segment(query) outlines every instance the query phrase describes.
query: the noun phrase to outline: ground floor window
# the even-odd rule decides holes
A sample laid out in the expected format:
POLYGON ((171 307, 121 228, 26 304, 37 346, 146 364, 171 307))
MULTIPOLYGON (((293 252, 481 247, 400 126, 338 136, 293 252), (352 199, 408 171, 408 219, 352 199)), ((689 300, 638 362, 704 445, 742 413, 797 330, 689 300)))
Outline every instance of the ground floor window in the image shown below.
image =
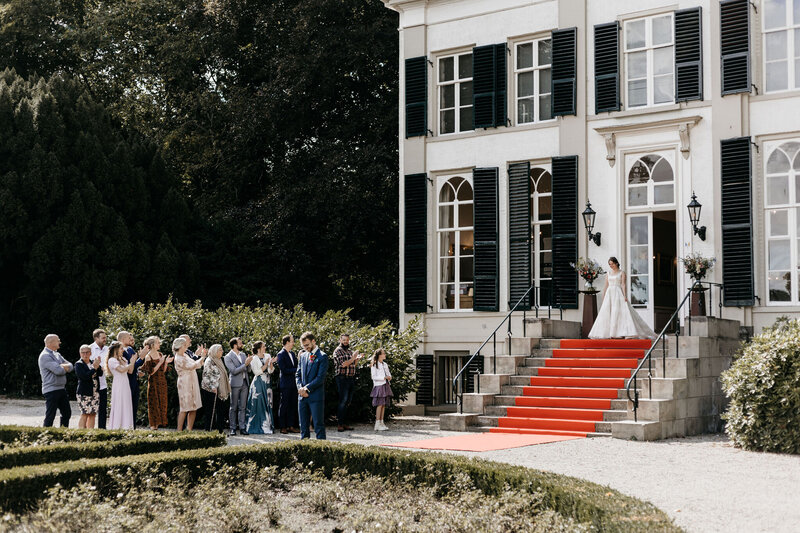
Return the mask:
POLYGON ((800 139, 769 144, 765 145, 766 158, 765 181, 765 211, 767 282, 767 292, 768 304, 796 305, 800 304, 800 139))
POLYGON ((473 192, 470 179, 459 176, 439 178, 439 187, 437 217, 439 278, 439 310, 471 310, 473 306, 474 262, 473 192))

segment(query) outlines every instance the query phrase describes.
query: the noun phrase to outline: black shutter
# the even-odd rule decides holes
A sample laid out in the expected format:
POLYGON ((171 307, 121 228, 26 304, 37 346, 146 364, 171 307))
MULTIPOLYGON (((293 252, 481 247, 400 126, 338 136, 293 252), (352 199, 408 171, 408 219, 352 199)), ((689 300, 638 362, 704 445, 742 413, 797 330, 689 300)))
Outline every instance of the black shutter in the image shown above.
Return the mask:
POLYGON ((473 170, 474 204, 474 262, 475 266, 474 279, 474 298, 473 309, 481 311, 498 311, 498 305, 498 167, 490 168, 477 168, 473 170))
POLYGON ((552 31, 552 65, 551 69, 552 75, 552 116, 575 115, 576 114, 577 44, 577 28, 569 28, 552 31))
POLYGON ((578 293, 577 274, 571 264, 577 261, 578 247, 578 156, 552 157, 552 187, 553 277, 553 287, 554 291, 552 305, 564 308, 578 308, 578 293))
POLYGON ((433 405, 434 366, 434 355, 418 354, 416 357, 416 364, 418 388, 416 394, 416 401, 417 405, 433 405))
POLYGON ((428 62, 425 56, 405 59, 405 104, 406 126, 406 138, 427 135, 427 94, 428 72, 428 62))
POLYGON ((427 307, 427 174, 405 175, 405 197, 404 276, 404 308, 406 313, 426 313, 427 307))
POLYGON ((465 393, 472 393, 476 392, 475 387, 475 373, 483 374, 484 366, 484 360, 483 356, 476 356, 469 364, 467 369, 462 376, 464 380, 463 385, 463 389, 465 393))
POLYGON ((750 51, 750 17, 748 0, 722 0, 720 4, 721 46, 722 95, 745 92, 750 92, 751 82, 750 51))
POLYGON ((506 125, 506 44, 502 44, 481 46, 473 48, 473 102, 474 128, 486 128, 506 125))
POLYGON ((675 101, 703 100, 702 30, 702 16, 701 7, 675 11, 674 33, 675 51, 675 101))
POLYGON ((507 74, 506 69, 507 47, 505 43, 495 45, 495 116, 494 127, 507 126, 507 88, 507 74))
POLYGON ((619 21, 598 25, 594 26, 594 61, 595 75, 594 79, 595 85, 595 113, 614 111, 620 110, 619 83, 619 21))
POLYGON ((750 137, 721 140, 721 192, 722 270, 724 290, 724 305, 729 306, 754 306, 754 288, 752 236, 751 163, 751 150, 750 137))
MULTIPOLYGON (((510 164, 508 168, 509 182, 509 282, 510 286, 509 299, 510 307, 520 300, 531 285, 532 281, 531 262, 531 226, 530 197, 531 191, 530 162, 510 164)), ((531 298, 529 296, 517 309, 531 309, 531 298)))

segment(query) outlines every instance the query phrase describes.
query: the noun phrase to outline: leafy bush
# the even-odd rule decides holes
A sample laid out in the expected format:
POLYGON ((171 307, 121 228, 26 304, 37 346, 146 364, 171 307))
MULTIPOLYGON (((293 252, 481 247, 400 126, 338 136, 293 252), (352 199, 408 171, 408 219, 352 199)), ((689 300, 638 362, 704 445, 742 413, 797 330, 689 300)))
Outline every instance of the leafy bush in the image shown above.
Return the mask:
MULTIPOLYGON (((421 333, 417 321, 413 321, 405 331, 397 332, 389 322, 383 322, 375 326, 366 325, 349 318, 347 311, 329 311, 321 315, 307 311, 299 305, 290 310, 278 306, 264 305, 254 308, 241 305, 224 306, 214 310, 205 309, 199 301, 190 306, 169 299, 163 304, 145 306, 141 303, 124 306, 114 306, 100 313, 100 326, 112 335, 122 330, 132 332, 140 344, 147 336, 156 335, 162 339, 162 352, 169 351, 173 339, 185 333, 190 335, 194 343, 209 346, 214 343, 221 343, 227 352, 229 338, 241 337, 247 348, 253 341, 262 340, 267 343, 267 352, 275 355, 281 348, 281 338, 286 334, 293 333, 298 343, 301 334, 308 330, 313 332, 321 349, 331 357, 342 333, 350 333, 351 347, 369 355, 378 347, 386 348, 387 361, 393 376, 391 384, 394 395, 394 404, 386 412, 391 415, 400 412, 397 403, 405 400, 408 394, 417 389, 416 374, 411 362, 421 333)), ((369 395, 373 386, 368 361, 360 360, 350 413, 357 420, 370 420, 374 413, 369 395)), ((334 375, 334 365, 331 359, 326 385, 326 417, 335 414, 338 398, 334 375)), ((174 371, 167 374, 169 415, 171 424, 176 420, 178 407, 176 375, 174 371)), ((147 420, 146 386, 143 382, 137 420, 147 420)), ((276 388, 278 372, 273 375, 273 388, 276 388)))
POLYGON ((0 469, 73 460, 184 450, 222 446, 226 444, 226 438, 222 434, 214 432, 180 433, 162 433, 160 434, 135 434, 128 438, 91 442, 67 442, 7 449, 0 452, 0 469))
POLYGON ((127 438, 151 438, 164 435, 164 432, 136 430, 100 430, 51 427, 47 428, 42 427, 1 425, 0 430, 0 450, 4 449, 31 446, 39 446, 58 443, 73 443, 121 440, 127 438))
POLYGON ((278 444, 244 446, 66 462, 55 464, 22 467, 0 471, 0 508, 7 512, 24 512, 46 496, 47 491, 58 484, 63 487, 75 487, 82 483, 91 482, 99 493, 112 494, 118 492, 123 480, 134 476, 146 483, 154 482, 156 478, 180 478, 184 486, 191 486, 227 466, 240 466, 248 460, 260 468, 274 466, 289 469, 301 464, 331 479, 338 470, 350 475, 375 475, 393 483, 408 482, 420 487, 434 487, 437 497, 445 496, 466 483, 485 495, 496 497, 512 489, 525 494, 541 494, 541 505, 562 515, 593 526, 599 531, 626 532, 680 531, 663 512, 652 505, 609 488, 572 477, 492 462, 433 453, 416 453, 350 444, 346 445, 324 441, 285 441, 278 444))
POLYGON ((800 319, 791 320, 784 318, 777 321, 773 327, 765 329, 744 346, 729 370, 723 372, 721 377, 724 391, 730 399, 728 410, 722 417, 727 421, 726 430, 734 445, 751 450, 800 454, 800 319))

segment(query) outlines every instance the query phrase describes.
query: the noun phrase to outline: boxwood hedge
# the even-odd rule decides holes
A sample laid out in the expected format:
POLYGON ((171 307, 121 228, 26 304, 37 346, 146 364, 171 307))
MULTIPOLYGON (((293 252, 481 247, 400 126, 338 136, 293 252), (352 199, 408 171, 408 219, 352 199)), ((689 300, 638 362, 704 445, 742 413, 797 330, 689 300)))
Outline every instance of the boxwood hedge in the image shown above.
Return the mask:
POLYGON ((328 477, 337 468, 352 474, 368 473, 394 480, 408 480, 412 475, 414 482, 446 489, 447 481, 459 476, 467 475, 476 488, 488 495, 496 495, 510 488, 525 491, 540 491, 545 494, 545 505, 561 514, 592 525, 599 531, 628 532, 680 531, 663 512, 650 504, 622 494, 612 489, 575 478, 481 460, 430 453, 421 453, 316 441, 286 441, 282 443, 96 459, 21 467, 0 471, 0 508, 7 512, 24 512, 44 496, 47 490, 57 484, 67 487, 90 481, 100 490, 112 491, 118 475, 146 475, 151 480, 159 476, 170 478, 179 475, 189 483, 210 475, 223 465, 234 465, 246 460, 253 461, 260 466, 291 466, 301 463, 312 469, 321 469, 328 477))
POLYGON ((0 425, 0 448, 14 447, 31 443, 38 444, 48 444, 64 442, 92 442, 120 440, 135 437, 140 438, 146 435, 150 437, 164 435, 164 431, 134 430, 105 430, 50 427, 17 426, 11 425, 0 425))

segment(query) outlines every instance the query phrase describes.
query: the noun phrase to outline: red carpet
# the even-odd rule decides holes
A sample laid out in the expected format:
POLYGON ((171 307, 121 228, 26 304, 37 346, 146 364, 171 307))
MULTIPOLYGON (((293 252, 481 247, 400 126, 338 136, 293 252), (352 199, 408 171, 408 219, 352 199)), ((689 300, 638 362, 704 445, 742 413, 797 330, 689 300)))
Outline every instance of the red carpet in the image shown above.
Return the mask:
POLYGON ((584 437, 589 433, 597 432, 595 423, 604 421, 603 411, 611 410, 611 400, 618 399, 627 379, 651 345, 651 341, 647 339, 563 339, 543 367, 538 368, 537 375, 531 377, 529 386, 523 386, 523 395, 515 398, 515 406, 508 407, 506 416, 498 419, 498 426, 489 430, 494 434, 543 435, 584 437))
POLYGON ((460 435, 415 441, 389 444, 383 444, 383 446, 438 450, 471 451, 480 452, 522 447, 531 445, 570 440, 581 438, 586 435, 550 434, 544 434, 521 432, 494 432, 490 433, 467 433, 460 435))

